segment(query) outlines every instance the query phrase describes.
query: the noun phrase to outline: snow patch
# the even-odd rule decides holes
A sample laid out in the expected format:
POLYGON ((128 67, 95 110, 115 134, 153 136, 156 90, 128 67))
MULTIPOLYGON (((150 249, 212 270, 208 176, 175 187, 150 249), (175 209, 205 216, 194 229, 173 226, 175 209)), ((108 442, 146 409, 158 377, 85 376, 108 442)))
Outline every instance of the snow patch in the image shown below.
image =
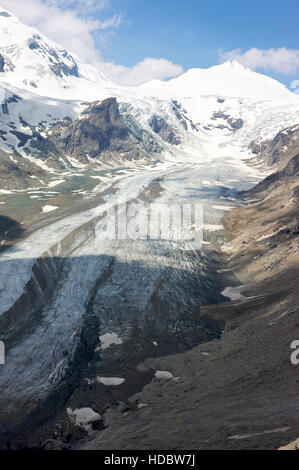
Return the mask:
POLYGON ((60 207, 56 206, 50 205, 46 205, 42 207, 42 212, 44 213, 48 213, 56 210, 60 207))
POLYGON ((230 287, 226 287, 221 293, 223 296, 228 298, 233 301, 235 300, 239 300, 244 298, 246 297, 242 294, 241 294, 240 290, 242 290, 243 286, 234 287, 228 286, 230 287))
POLYGON ((219 225, 215 224, 204 224, 203 226, 204 230, 212 232, 217 231, 223 230, 223 225, 217 224, 219 225))
POLYGON ((97 377, 97 382, 102 384, 106 386, 118 386, 125 382, 125 380, 124 378, 114 377, 97 377))
POLYGON ((170 380, 174 377, 172 373, 168 371, 156 371, 155 374, 155 378, 159 380, 170 380))
POLYGON ((101 345, 100 349, 103 351, 107 349, 112 345, 114 344, 119 345, 123 343, 122 339, 115 333, 106 333, 105 335, 101 336, 100 337, 101 345))
POLYGON ((55 180, 47 184, 48 187, 51 188, 57 186, 65 181, 64 179, 58 179, 60 180, 55 180))

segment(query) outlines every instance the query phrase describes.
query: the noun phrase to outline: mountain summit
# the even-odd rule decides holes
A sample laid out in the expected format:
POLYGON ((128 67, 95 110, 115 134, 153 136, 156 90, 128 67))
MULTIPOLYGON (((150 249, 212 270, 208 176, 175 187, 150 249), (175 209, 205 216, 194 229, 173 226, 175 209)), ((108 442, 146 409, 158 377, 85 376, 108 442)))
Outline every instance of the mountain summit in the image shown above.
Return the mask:
POLYGON ((14 86, 26 89, 41 95, 61 97, 80 92, 80 87, 96 87, 113 85, 105 75, 92 66, 85 63, 78 57, 62 48, 50 40, 36 29, 23 24, 14 16, 0 7, 0 80, 14 86))
POLYGON ((185 96, 187 92, 191 96, 207 95, 217 95, 229 98, 235 97, 256 100, 275 100, 283 98, 290 98, 292 94, 284 85, 269 77, 255 72, 245 67, 237 61, 229 61, 206 69, 194 68, 187 71, 178 77, 173 79, 168 82, 155 81, 145 84, 140 87, 145 92, 153 92, 160 95, 168 95, 185 96))

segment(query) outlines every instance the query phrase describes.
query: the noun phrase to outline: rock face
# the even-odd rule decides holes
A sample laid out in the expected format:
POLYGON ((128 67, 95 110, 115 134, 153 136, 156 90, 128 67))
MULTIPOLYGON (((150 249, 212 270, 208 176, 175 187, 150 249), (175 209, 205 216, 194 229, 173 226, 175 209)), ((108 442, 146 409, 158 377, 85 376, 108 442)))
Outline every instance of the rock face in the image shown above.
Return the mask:
POLYGON ((52 143, 59 153, 66 154, 84 163, 88 163, 88 156, 92 159, 99 159, 104 161, 118 159, 131 161, 145 157, 145 155, 140 149, 136 140, 131 136, 125 123, 120 115, 117 102, 115 98, 110 98, 102 102, 96 102, 89 105, 82 114, 81 118, 73 122, 67 119, 52 128, 48 136, 48 140, 52 143))
POLYGON ((199 129, 189 117, 188 118, 187 112, 177 100, 173 100, 172 102, 173 106, 172 110, 174 113, 177 119, 178 119, 185 130, 186 132, 188 129, 188 122, 191 129, 197 131, 198 133, 199 129))
POLYGON ((0 150, 0 165, 1 185, 1 189, 11 190, 16 188, 20 189, 24 189, 28 187, 40 186, 39 178, 47 180, 48 176, 46 171, 23 158, 18 158, 18 163, 15 163, 10 160, 9 155, 4 152, 0 150), (35 176, 35 178, 31 177, 35 176))
MULTIPOLYGON (((255 187, 251 192, 251 194, 256 195, 262 193, 265 197, 272 191, 276 188, 280 191, 282 190, 282 185, 288 185, 289 188, 291 188, 293 184, 299 183, 299 153, 293 157, 282 170, 270 175, 264 180, 255 187)), ((297 186, 295 186, 294 190, 297 195, 298 191, 297 186)))
POLYGON ((67 76, 73 76, 78 77, 79 75, 77 64, 75 64, 71 67, 70 67, 63 63, 57 63, 52 66, 51 69, 57 76, 61 77, 64 75, 63 74, 67 76))
POLYGON ((186 116, 186 110, 183 109, 181 104, 176 100, 173 100, 172 102, 174 106, 173 107, 172 109, 176 116, 183 126, 185 130, 188 130, 188 126, 186 120, 187 120, 185 114, 186 116), (183 115, 184 112, 184 117, 183 115))
POLYGON ((135 134, 121 115, 116 99, 112 98, 87 104, 84 110, 77 120, 73 120, 67 116, 45 128, 43 121, 37 125, 32 125, 19 115, 16 120, 13 114, 13 107, 23 102, 19 96, 12 94, 3 101, 0 108, 4 120, 9 121, 0 131, 0 140, 11 148, 10 154, 0 151, 1 184, 3 189, 23 189, 37 185, 38 181, 31 178, 38 178, 45 182, 51 178, 51 174, 37 163, 45 164, 50 169, 61 172, 70 167, 72 163, 68 160, 69 156, 82 164, 106 163, 122 165, 127 161, 131 161, 148 158, 153 154, 162 151, 152 134, 143 129, 135 134), (16 143, 14 147, 9 144, 12 135, 16 143), (32 157, 38 160, 36 165, 33 161, 32 157))
POLYGON ((150 126, 156 134, 158 134, 164 141, 173 145, 178 145, 180 144, 180 140, 173 129, 171 127, 164 119, 158 116, 154 115, 151 119, 149 123, 150 126))
POLYGON ((240 119, 229 118, 227 121, 229 125, 230 125, 233 130, 238 130, 242 128, 244 123, 242 119, 238 118, 240 119))
POLYGON ((0 73, 3 72, 4 72, 4 68, 5 62, 4 58, 2 54, 0 54, 0 73))
POLYGON ((256 161, 265 164, 271 168, 276 167, 274 168, 280 169, 284 167, 289 160, 299 153, 299 126, 295 124, 295 126, 285 129, 278 133, 273 139, 260 142, 252 142, 250 147, 252 151, 256 156, 256 161))
POLYGON ((17 103, 22 100, 21 99, 19 96, 15 95, 11 95, 11 96, 5 99, 1 105, 2 110, 3 114, 9 115, 9 108, 8 108, 11 103, 17 103))
MULTIPOLYGON (((271 162, 274 167, 280 167, 280 170, 270 175, 249 191, 243 193, 243 197, 251 202, 246 208, 238 209, 225 218, 227 227, 231 234, 235 234, 235 242, 243 246, 244 254, 251 248, 262 252, 263 265, 259 276, 264 276, 267 272, 272 273, 284 265, 291 254, 295 254, 298 243, 298 230, 299 218, 298 199, 299 177, 299 155, 296 151, 298 126, 279 133, 271 142, 267 143, 267 152, 263 154, 267 162, 271 162), (281 139, 289 144, 282 145, 281 139), (273 149, 272 154, 268 149, 273 149), (284 249, 286 258, 283 256, 284 249), (287 162, 283 167, 283 162, 287 162)), ((252 264, 259 266, 258 259, 252 264)), ((250 255, 246 253, 246 259, 250 255)))

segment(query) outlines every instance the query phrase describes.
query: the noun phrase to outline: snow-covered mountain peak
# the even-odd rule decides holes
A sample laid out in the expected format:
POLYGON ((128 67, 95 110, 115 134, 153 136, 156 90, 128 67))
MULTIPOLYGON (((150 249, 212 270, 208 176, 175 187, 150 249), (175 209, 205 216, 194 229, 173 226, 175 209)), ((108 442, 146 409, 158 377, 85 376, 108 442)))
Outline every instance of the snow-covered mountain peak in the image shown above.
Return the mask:
POLYGON ((7 83, 19 88, 24 88, 40 95, 67 98, 71 94, 80 94, 80 88, 105 87, 114 87, 105 75, 92 66, 85 63, 75 55, 70 53, 46 37, 35 28, 24 25, 16 17, 0 7, 0 83, 7 83), (86 85, 86 81, 91 82, 86 85))
POLYGON ((85 166, 96 161, 89 158, 95 152, 93 145, 100 148, 102 144, 98 142, 101 129, 117 122, 125 141, 113 151, 113 158, 120 159, 131 150, 132 141, 140 145, 150 158, 161 152, 161 158, 182 158, 194 161, 212 154, 224 158, 232 154, 250 156, 250 143, 270 138, 283 129, 299 122, 299 96, 292 93, 282 84, 269 77, 257 73, 234 61, 226 62, 206 69, 194 68, 169 81, 153 80, 139 87, 123 87, 113 84, 96 67, 86 64, 74 54, 57 45, 36 29, 23 24, 14 16, 0 7, 0 89, 2 100, 0 104, 0 149, 14 165, 16 156, 47 171, 48 164, 54 165, 56 169, 68 165, 67 161, 85 166), (80 127, 80 146, 75 130, 80 127), (77 162, 74 150, 82 151, 77 162), (103 107, 91 105, 105 100, 103 107), (69 139, 72 145, 66 145, 69 139))
POLYGON ((232 98, 249 99, 253 101, 272 100, 294 98, 294 94, 289 91, 284 85, 269 77, 255 72, 245 67, 237 61, 230 61, 205 69, 195 68, 190 69, 178 77, 166 82, 152 81, 139 87, 141 91, 147 94, 152 94, 160 96, 217 96, 232 98))
POLYGON ((255 72, 236 61, 229 61, 206 69, 194 68, 167 82, 163 82, 155 80, 140 86, 138 90, 140 95, 178 102, 182 113, 192 120, 191 132, 196 128, 208 135, 215 142, 218 138, 223 148, 224 142, 229 143, 236 141, 246 147, 249 141, 270 137, 280 129, 299 121, 299 96, 294 94, 283 85, 270 77, 255 72))

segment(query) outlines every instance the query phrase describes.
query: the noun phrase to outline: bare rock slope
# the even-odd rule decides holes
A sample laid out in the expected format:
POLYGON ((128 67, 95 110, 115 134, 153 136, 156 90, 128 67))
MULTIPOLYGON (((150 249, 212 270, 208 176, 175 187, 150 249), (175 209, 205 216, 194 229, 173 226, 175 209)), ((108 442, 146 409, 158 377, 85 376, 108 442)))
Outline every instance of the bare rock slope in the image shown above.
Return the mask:
POLYGON ((135 138, 131 136, 127 127, 120 115, 117 102, 115 98, 110 98, 100 102, 95 102, 88 105, 82 114, 81 118, 74 121, 66 118, 63 122, 52 128, 48 134, 48 138, 58 152, 75 158, 83 163, 88 163, 88 158, 113 162, 114 159, 125 161, 137 160, 146 156, 139 147, 135 138))

